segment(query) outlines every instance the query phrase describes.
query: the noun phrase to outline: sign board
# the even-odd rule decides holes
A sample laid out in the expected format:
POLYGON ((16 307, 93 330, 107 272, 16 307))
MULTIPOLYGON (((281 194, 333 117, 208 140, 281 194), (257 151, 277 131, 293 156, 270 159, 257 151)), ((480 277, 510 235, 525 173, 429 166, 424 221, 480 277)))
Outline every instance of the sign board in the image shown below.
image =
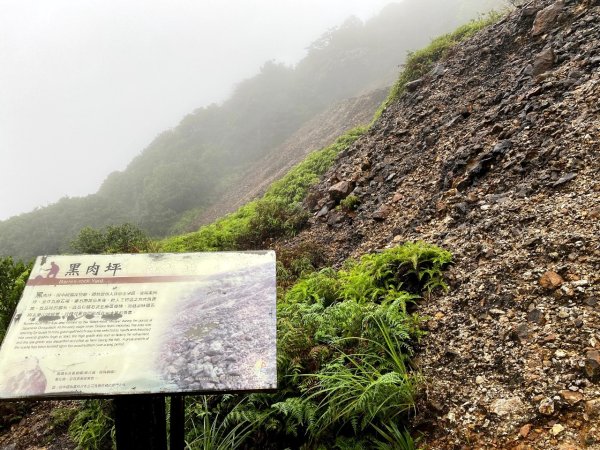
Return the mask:
POLYGON ((276 309, 275 254, 271 251, 258 252, 242 252, 171 254, 139 254, 44 256, 37 259, 0 350, 0 399, 52 397, 70 398, 141 393, 180 393, 272 390, 276 388, 276 309))

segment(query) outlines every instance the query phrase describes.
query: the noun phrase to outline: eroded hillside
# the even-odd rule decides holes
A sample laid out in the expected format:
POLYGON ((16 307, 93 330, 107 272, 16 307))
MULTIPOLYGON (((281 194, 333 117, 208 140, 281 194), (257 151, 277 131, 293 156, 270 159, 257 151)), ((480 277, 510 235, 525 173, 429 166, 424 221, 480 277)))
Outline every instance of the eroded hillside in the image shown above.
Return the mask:
POLYGON ((418 311, 428 317, 428 335, 423 341, 416 361, 427 382, 414 423, 424 433, 430 448, 600 448, 600 271, 600 161, 598 157, 600 134, 600 8, 595 1, 533 1, 452 50, 451 54, 424 77, 407 85, 407 91, 389 106, 371 130, 340 157, 323 182, 310 195, 306 205, 315 213, 308 229, 295 239, 327 248, 328 256, 338 261, 406 241, 424 240, 453 251, 456 261, 450 272, 451 289, 447 295, 434 295, 421 304, 418 311), (336 207, 342 197, 355 196, 356 212, 336 207))
POLYGON ((300 162, 313 150, 325 147, 337 137, 355 127, 368 123, 379 106, 387 96, 387 89, 380 89, 364 95, 339 102, 306 123, 272 153, 251 164, 251 166, 230 189, 209 207, 200 213, 193 223, 191 228, 195 230, 201 225, 213 222, 263 194, 270 184, 284 176, 292 167, 300 162))

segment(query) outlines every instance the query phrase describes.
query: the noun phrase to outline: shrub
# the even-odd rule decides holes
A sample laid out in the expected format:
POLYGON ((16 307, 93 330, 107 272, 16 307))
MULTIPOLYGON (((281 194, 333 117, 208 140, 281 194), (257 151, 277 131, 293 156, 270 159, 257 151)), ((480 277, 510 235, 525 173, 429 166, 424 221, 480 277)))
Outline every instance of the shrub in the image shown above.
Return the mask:
POLYGON ((351 194, 341 201, 339 206, 344 210, 347 211, 353 211, 357 209, 360 203, 360 201, 358 197, 354 195, 351 194))
POLYGON ((421 382, 420 376, 411 369, 409 359, 415 344, 424 333, 419 329, 423 319, 409 310, 420 294, 430 292, 437 287, 443 288, 442 271, 451 261, 450 253, 432 245, 416 242, 364 256, 358 260, 350 260, 338 271, 328 268, 308 272, 284 293, 278 305, 278 363, 280 393, 263 398, 259 411, 248 412, 267 419, 259 428, 272 439, 288 440, 294 436, 315 447, 320 443, 345 445, 345 438, 352 438, 366 448, 385 448, 390 439, 403 439, 402 443, 389 448, 414 448, 414 443, 401 424, 406 421, 413 407, 416 390, 421 382))
POLYGON ((300 277, 305 276, 315 271, 326 263, 325 257, 321 247, 316 243, 310 241, 298 244, 293 244, 277 249, 277 282, 279 290, 290 288, 300 277))

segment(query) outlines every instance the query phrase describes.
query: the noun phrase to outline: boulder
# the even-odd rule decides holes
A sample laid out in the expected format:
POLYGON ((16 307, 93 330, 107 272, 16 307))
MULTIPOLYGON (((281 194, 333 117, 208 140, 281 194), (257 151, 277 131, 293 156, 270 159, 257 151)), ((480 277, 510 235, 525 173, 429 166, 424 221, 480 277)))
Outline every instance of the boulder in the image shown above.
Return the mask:
POLYGON ((532 32, 532 36, 538 36, 547 32, 555 25, 558 18, 564 8, 564 1, 560 0, 541 10, 537 13, 533 23, 532 32))
POLYGON ((331 198, 337 201, 341 200, 347 197, 352 191, 353 187, 351 183, 347 181, 340 181, 332 186, 328 189, 328 193, 331 198))

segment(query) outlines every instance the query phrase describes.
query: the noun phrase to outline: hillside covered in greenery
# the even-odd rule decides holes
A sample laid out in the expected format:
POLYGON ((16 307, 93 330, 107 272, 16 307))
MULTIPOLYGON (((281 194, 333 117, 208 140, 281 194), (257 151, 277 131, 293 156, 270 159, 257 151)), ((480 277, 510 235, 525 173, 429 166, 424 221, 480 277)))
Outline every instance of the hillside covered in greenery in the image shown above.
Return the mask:
POLYGON ((0 255, 27 258, 40 254, 49 254, 71 251, 69 243, 84 226, 97 228, 127 222, 135 223, 151 236, 158 237, 171 234, 182 220, 194 219, 194 214, 211 204, 222 193, 235 184, 251 162, 270 153, 305 122, 336 101, 357 95, 370 89, 391 84, 409 49, 419 48, 435 36, 448 31, 500 1, 448 0, 434 7, 431 0, 410 0, 388 6, 377 16, 365 23, 352 18, 337 28, 327 32, 309 46, 305 58, 292 67, 271 60, 264 64, 259 74, 238 84, 232 96, 222 104, 203 107, 188 115, 174 128, 162 133, 121 172, 114 172, 107 177, 97 193, 83 198, 64 198, 52 205, 0 222, 0 255))

